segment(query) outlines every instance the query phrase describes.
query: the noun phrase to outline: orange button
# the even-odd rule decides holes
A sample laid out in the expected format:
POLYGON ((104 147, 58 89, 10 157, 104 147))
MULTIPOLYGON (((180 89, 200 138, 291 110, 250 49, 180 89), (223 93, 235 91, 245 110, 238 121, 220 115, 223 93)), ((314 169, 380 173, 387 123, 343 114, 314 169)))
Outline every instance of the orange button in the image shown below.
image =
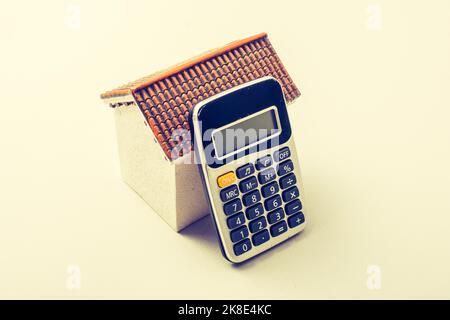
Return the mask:
POLYGON ((236 177, 234 172, 229 172, 217 178, 217 182, 219 187, 222 188, 228 186, 232 184, 236 181, 236 177))

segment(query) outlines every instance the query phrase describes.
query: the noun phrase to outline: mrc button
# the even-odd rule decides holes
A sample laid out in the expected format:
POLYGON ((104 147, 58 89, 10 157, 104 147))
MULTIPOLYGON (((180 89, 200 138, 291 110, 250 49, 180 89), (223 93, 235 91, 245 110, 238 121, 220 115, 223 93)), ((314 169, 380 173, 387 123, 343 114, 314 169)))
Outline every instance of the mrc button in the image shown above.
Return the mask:
POLYGON ((237 185, 233 185, 229 187, 222 190, 221 190, 220 194, 221 200, 225 202, 236 198, 238 197, 239 193, 237 185))

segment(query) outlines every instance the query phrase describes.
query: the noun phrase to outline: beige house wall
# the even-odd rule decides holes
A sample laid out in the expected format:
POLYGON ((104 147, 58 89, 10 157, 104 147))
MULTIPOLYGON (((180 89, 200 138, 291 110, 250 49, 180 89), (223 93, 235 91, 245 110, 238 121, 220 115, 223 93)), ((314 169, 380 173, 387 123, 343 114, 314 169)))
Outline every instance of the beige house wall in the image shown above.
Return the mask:
MULTIPOLYGON (((120 164, 123 181, 132 189, 164 220, 177 232, 209 213, 208 205, 204 193, 198 169, 195 164, 182 158, 170 163, 165 156, 137 105, 133 102, 129 105, 114 108, 120 164)), ((184 157, 193 157, 192 152, 184 157)))

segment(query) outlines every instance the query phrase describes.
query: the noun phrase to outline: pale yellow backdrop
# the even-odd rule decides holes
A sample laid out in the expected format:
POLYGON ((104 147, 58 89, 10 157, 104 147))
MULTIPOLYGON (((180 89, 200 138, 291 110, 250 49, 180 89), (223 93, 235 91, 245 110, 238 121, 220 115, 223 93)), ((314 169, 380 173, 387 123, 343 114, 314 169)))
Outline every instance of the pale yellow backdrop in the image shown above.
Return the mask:
POLYGON ((29 1, 2 2, 0 12, 1 59, 0 180, 0 298, 413 298, 450 298, 450 4, 449 0, 409 1, 178 1, 29 1), (209 49, 265 30, 304 95, 290 109, 304 177, 309 226, 301 236, 237 268, 222 259, 209 218, 205 219, 177 235, 144 202, 121 182, 112 113, 99 99, 100 92, 152 72, 209 49))

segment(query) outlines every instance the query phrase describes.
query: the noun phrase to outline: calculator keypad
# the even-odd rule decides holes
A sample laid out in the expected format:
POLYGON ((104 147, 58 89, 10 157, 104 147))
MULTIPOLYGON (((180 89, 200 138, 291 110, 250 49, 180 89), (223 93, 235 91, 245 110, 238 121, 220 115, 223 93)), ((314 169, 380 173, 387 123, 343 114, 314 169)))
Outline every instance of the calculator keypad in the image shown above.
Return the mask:
POLYGON ((236 185, 232 185, 232 186, 226 188, 220 191, 220 196, 222 201, 228 201, 236 198, 239 196, 239 192, 237 187, 236 185))
POLYGON ((242 240, 248 237, 249 234, 248 229, 246 226, 243 226, 235 230, 231 231, 230 235, 231 237, 232 242, 237 242, 242 240))
POLYGON ((282 189, 286 189, 287 188, 295 185, 297 181, 295 175, 292 173, 280 178, 279 182, 282 189))
POLYGON ((227 224, 230 231, 230 240, 234 243, 233 248, 236 256, 241 255, 260 245, 269 241, 271 237, 277 237, 286 232, 291 228, 295 228, 304 223, 305 219, 302 211, 302 204, 300 200, 300 191, 297 185, 297 179, 294 173, 294 163, 290 160, 291 152, 287 146, 273 153, 259 158, 253 163, 249 163, 239 167, 235 171, 237 181, 232 185, 222 189, 219 196, 223 202, 223 212, 227 217, 227 224))
POLYGON ((273 182, 263 186, 261 189, 262 194, 264 198, 266 198, 278 193, 279 191, 279 187, 277 182, 275 181, 273 182))
POLYGON ((256 160, 256 166, 257 170, 261 170, 265 168, 267 168, 272 165, 272 159, 270 155, 266 155, 268 156, 265 156, 256 160))
POLYGON ((258 246, 268 241, 270 238, 269 232, 266 230, 264 230, 256 234, 252 237, 252 241, 255 246, 258 246))
POLYGON ((291 155, 290 149, 288 147, 284 147, 279 150, 274 152, 274 157, 275 161, 280 162, 290 157, 291 155))
POLYGON ((290 160, 288 160, 284 162, 279 164, 277 167, 278 175, 281 176, 282 176, 293 171, 293 162, 290 160))
POLYGON ((305 220, 303 213, 300 212, 300 213, 293 215, 292 216, 288 218, 288 223, 290 228, 293 228, 303 223, 305 220))
POLYGON ((227 220, 227 224, 230 229, 234 229, 242 225, 244 225, 245 221, 245 218, 243 213, 242 212, 228 218, 227 220))
POLYGON ((226 215, 230 215, 238 212, 242 210, 242 203, 240 199, 237 199, 233 200, 224 204, 224 211, 226 215))
POLYGON ((248 251, 252 248, 252 245, 249 239, 246 239, 234 245, 234 252, 236 256, 238 256, 248 251))
POLYGON ((249 228, 252 233, 257 233, 255 232, 261 231, 266 228, 267 224, 266 219, 264 216, 261 217, 254 220, 249 223, 249 228))
POLYGON ((243 202, 246 207, 249 206, 253 205, 257 203, 261 200, 261 196, 259 190, 255 190, 253 191, 243 195, 243 202))
POLYGON ((299 197, 299 189, 295 186, 294 186, 282 192, 282 197, 284 202, 288 202, 295 199, 299 197))
POLYGON ((277 195, 265 200, 264 205, 265 203, 265 209, 268 211, 274 210, 282 205, 281 197, 278 195, 277 195))
POLYGON ((239 183, 239 187, 241 192, 244 193, 248 192, 257 188, 258 184, 257 179, 253 176, 249 178, 244 180, 239 183))
POLYGON ((258 179, 261 184, 264 184, 269 182, 275 180, 276 176, 276 172, 275 172, 274 168, 269 168, 263 171, 258 174, 258 179))
POLYGON ((289 215, 301 210, 302 208, 302 204, 300 200, 298 199, 297 199, 293 201, 288 203, 285 207, 286 214, 288 214, 289 215))
POLYGON ((256 218, 264 214, 264 210, 262 204, 260 203, 257 204, 247 209, 246 210, 247 219, 251 220, 256 218))
POLYGON ((236 170, 236 174, 239 179, 242 179, 251 176, 255 171, 253 164, 247 164, 245 165, 240 167, 236 170))
POLYGON ((267 217, 270 224, 273 224, 284 219, 285 216, 283 208, 280 208, 268 213, 267 217))
POLYGON ((278 236, 283 233, 287 231, 287 225, 285 221, 282 221, 274 225, 270 228, 271 234, 274 237, 278 236))

